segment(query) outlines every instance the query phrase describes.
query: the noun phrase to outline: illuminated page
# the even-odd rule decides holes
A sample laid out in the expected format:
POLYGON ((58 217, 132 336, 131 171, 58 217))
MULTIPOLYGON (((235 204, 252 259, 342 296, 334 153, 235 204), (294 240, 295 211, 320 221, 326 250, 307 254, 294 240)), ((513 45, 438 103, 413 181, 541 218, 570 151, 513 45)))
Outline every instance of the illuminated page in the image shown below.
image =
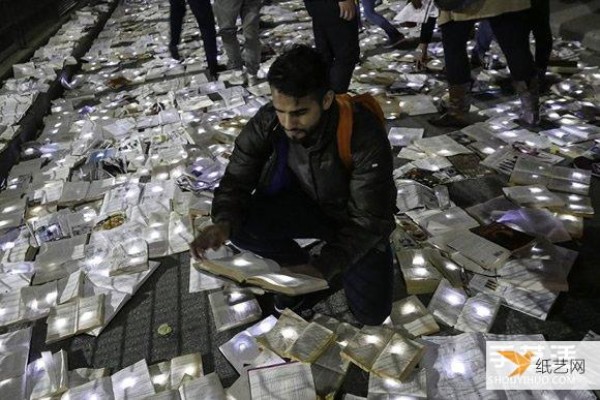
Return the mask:
POLYGON ((401 380, 405 380, 413 371, 422 356, 425 347, 419 343, 395 333, 375 361, 371 370, 376 374, 380 376, 401 380))
POLYGON ((101 399, 106 398, 113 398, 113 393, 112 382, 110 377, 102 377, 72 388, 67 391, 62 397, 71 400, 87 400, 95 398, 101 399))
POLYGON ((244 375, 247 369, 283 363, 285 361, 268 348, 261 348, 255 338, 255 336, 269 332, 278 320, 273 315, 269 317, 251 327, 246 330, 239 333, 227 342, 220 346, 219 350, 232 365, 240 375, 244 375))
POLYGON ((111 378, 115 400, 126 400, 134 398, 143 398, 143 397, 155 394, 155 391, 150 376, 147 364, 145 360, 140 360, 140 361, 117 372, 112 375, 111 378))
POLYGON ((328 347, 335 340, 335 334, 330 330, 315 322, 311 322, 302 332, 294 343, 285 351, 291 359, 308 363, 313 363, 328 347))
POLYGON ((467 294, 460 288, 454 288, 448 281, 444 279, 440 283, 428 305, 428 309, 434 317, 443 323, 451 327, 453 327, 456 323, 464 305, 467 300, 467 294))
POLYGON ((364 326, 348 343, 342 352, 342 356, 366 371, 370 371, 373 365, 393 335, 395 331, 382 327, 364 326))
POLYGON ((256 337, 257 342, 262 346, 268 348, 277 354, 282 357, 287 357, 286 351, 298 338, 301 332, 307 327, 309 323, 288 309, 285 309, 272 329, 265 333, 256 337))
POLYGON ((219 332, 256 321, 261 317, 262 311, 255 297, 249 290, 237 289, 231 290, 213 292, 208 295, 210 306, 217 331, 219 332))
POLYGON ((298 400, 312 399, 316 398, 315 388, 311 369, 309 364, 295 362, 256 369, 248 371, 251 395, 253 400, 268 400, 275 399, 298 400))
POLYGON ((226 395, 218 376, 216 373, 211 373, 183 384, 179 389, 180 396, 182 400, 210 399, 213 400, 226 400, 226 395))
POLYGON ((268 273, 250 277, 245 281, 249 284, 255 284, 267 290, 270 290, 293 296, 305 294, 327 289, 328 288, 328 284, 326 280, 302 274, 286 273, 268 273))
POLYGON ((427 374, 425 369, 420 369, 418 370, 413 370, 409 376, 404 381, 400 381, 396 379, 379 377, 375 374, 370 374, 369 378, 368 393, 369 399, 384 399, 391 398, 388 396, 405 396, 418 399, 427 399, 427 374))
POLYGON ((494 243, 484 238, 469 231, 464 231, 456 235, 454 239, 448 242, 448 246, 470 260, 487 270, 495 269, 500 266, 510 257, 511 253, 509 250, 494 243))

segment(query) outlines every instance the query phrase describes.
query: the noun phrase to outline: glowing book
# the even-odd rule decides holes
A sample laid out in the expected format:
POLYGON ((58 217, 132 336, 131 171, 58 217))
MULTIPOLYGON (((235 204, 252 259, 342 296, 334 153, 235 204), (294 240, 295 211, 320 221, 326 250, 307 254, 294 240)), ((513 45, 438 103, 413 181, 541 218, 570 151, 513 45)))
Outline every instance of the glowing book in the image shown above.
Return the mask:
POLYGON ((305 275, 292 273, 282 272, 280 267, 275 261, 263 258, 248 252, 244 252, 233 256, 210 260, 204 260, 199 264, 199 268, 213 274, 229 278, 237 282, 260 287, 266 290, 293 296, 314 292, 327 289, 328 285, 326 280, 305 275))
POLYGON ((342 350, 341 355, 364 370, 385 378, 391 378, 403 381, 410 375, 423 355, 424 345, 404 337, 387 328, 382 327, 364 326, 349 342, 347 346, 342 350))

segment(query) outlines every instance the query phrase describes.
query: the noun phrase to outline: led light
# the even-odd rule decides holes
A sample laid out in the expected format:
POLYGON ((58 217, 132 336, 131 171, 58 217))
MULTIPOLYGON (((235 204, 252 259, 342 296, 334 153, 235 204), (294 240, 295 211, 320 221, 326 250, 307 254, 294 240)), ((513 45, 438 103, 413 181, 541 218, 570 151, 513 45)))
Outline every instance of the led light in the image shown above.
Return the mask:
POLYGON ((475 308, 475 310, 478 316, 483 317, 488 317, 491 315, 491 311, 486 307, 480 305, 476 305, 475 308))
POLYGON ((402 344, 394 344, 390 349, 390 353, 397 354, 402 354, 404 349, 404 345, 403 347, 402 344))
POLYGON ((543 190, 542 189, 537 187, 534 187, 529 189, 531 193, 541 193, 543 190))
POLYGON ((167 382, 167 378, 168 378, 166 374, 162 374, 155 376, 152 380, 154 384, 159 385, 163 385, 167 382))
POLYGON ((131 377, 128 377, 124 379, 121 385, 122 388, 125 389, 132 387, 135 385, 136 381, 135 379, 131 377))
POLYGON ((429 275, 429 273, 427 269, 423 267, 417 267, 419 268, 415 268, 414 271, 415 274, 421 276, 425 276, 429 275))
POLYGON ((58 329, 60 329, 64 328, 67 324, 67 319, 65 318, 59 318, 61 319, 57 319, 55 323, 55 327, 58 329))
POLYGON ((367 335, 365 338, 365 342, 369 344, 376 344, 380 342, 380 338, 378 336, 374 335, 367 335))
POLYGON ((416 254, 413 258, 413 266, 423 266, 425 265, 425 261, 424 257, 420 254, 416 254))
POLYGON ((86 311, 81 315, 80 320, 85 322, 86 321, 90 320, 94 316, 94 312, 90 311, 86 311))
POLYGON ((237 291, 236 291, 229 293, 229 300, 232 302, 234 302, 242 298, 243 296, 243 294, 237 291))
POLYGON ((539 201, 546 201, 550 200, 550 197, 546 196, 535 196, 535 199, 539 201))
POLYGON ((404 305, 403 306, 401 310, 402 314, 407 315, 413 313, 417 311, 417 309, 414 304, 408 303, 404 305))
POLYGON ((47 304, 52 304, 56 301, 57 297, 57 292, 50 292, 52 293, 48 293, 45 297, 45 300, 47 304))
POLYGON ((446 300, 452 305, 457 305, 462 304, 462 299, 457 295, 453 293, 449 293, 446 297, 446 300))
POLYGON ((250 261, 240 258, 233 260, 233 264, 236 266, 242 267, 251 265, 252 264, 250 261))
POLYGON ((297 338, 298 334, 297 334, 296 330, 290 327, 288 327, 281 330, 281 334, 284 338, 289 339, 293 339, 297 338))
POLYGON ((451 371, 456 374, 464 374, 466 371, 465 364, 460 360, 456 358, 454 358, 451 362, 450 367, 451 371))

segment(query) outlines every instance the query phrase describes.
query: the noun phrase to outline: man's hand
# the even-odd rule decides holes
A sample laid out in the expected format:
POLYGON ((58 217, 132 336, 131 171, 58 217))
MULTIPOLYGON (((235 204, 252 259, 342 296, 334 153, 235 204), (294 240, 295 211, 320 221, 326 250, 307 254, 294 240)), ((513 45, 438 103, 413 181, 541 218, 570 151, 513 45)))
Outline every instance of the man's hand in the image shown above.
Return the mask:
POLYGON ((325 279, 323 274, 316 268, 310 264, 302 264, 300 265, 285 267, 281 270, 288 272, 306 275, 322 279, 325 279))
POLYGON ((414 7, 414 8, 419 9, 422 7, 422 0, 411 0, 411 2, 414 7))
POLYGON ((350 21, 355 18, 356 12, 356 6, 353 0, 343 0, 345 1, 340 1, 338 2, 340 10, 340 18, 344 19, 345 20, 350 21))
POLYGON ((202 230, 190 245, 190 252, 193 258, 197 260, 203 259, 205 251, 211 248, 215 250, 221 246, 229 239, 230 233, 230 227, 229 223, 220 223, 213 225, 211 225, 202 230))

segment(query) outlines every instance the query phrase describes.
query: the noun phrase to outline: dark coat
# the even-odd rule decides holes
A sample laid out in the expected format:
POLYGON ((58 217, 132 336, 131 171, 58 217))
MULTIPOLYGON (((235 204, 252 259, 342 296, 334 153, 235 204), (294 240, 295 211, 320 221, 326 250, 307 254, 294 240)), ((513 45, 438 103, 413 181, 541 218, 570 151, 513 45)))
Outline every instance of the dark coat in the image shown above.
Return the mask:
MULTIPOLYGON (((387 134, 375 116, 361 106, 355 106, 351 146, 353 166, 350 171, 342 164, 337 147, 337 125, 339 113, 335 101, 330 110, 325 112, 317 129, 318 141, 308 149, 307 157, 298 157, 290 144, 288 165, 295 175, 300 186, 320 207, 324 214, 337 222, 337 237, 323 248, 314 266, 327 270, 326 277, 342 270, 356 262, 375 246, 383 248, 395 226, 394 218, 396 191, 392 176, 393 158, 387 134)), ((215 223, 225 221, 231 223, 233 233, 240 227, 253 190, 264 191, 271 185, 281 147, 277 144, 287 140, 284 129, 279 125, 273 105, 269 103, 260 109, 244 128, 236 140, 234 149, 224 176, 215 194, 212 206, 212 218, 215 223)))

